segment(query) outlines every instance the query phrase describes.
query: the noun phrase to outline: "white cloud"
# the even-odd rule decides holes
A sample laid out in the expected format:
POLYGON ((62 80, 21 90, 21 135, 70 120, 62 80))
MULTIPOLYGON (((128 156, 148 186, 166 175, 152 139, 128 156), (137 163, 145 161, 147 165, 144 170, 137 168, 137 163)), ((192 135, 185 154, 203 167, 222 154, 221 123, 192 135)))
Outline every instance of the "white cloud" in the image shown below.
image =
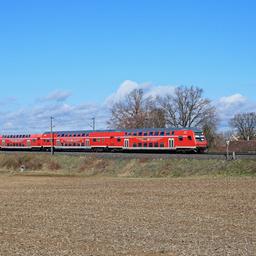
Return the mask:
MULTIPOLYGON (((111 95, 101 104, 88 104, 86 103, 70 104, 64 101, 72 94, 70 92, 66 92, 59 90, 51 93, 36 104, 30 106, 20 107, 19 105, 15 105, 10 111, 2 101, 0 120, 0 133, 29 132, 41 132, 49 130, 50 116, 54 116, 55 130, 70 130, 91 129, 90 125, 93 117, 96 117, 96 128, 101 129, 106 129, 106 122, 109 117, 109 106, 113 103, 125 98, 126 95, 135 89, 144 89, 145 95, 155 97, 173 93, 175 89, 175 86, 169 85, 155 85, 148 83, 138 83, 134 81, 126 80, 119 87, 116 92, 111 95)), ((241 94, 235 94, 222 97, 215 102, 213 102, 217 109, 221 122, 221 127, 227 127, 229 121, 236 113, 245 112, 256 112, 256 103, 250 100, 241 94)))
POLYGON ((53 101, 62 102, 66 100, 67 100, 67 98, 71 96, 71 92, 59 90, 55 90, 45 97, 40 100, 45 101, 53 101))
POLYGON ((243 103, 247 102, 247 98, 244 96, 238 93, 233 95, 227 96, 220 98, 219 102, 222 106, 227 107, 225 108, 231 107, 235 105, 237 106, 238 105, 245 104, 243 103))
POLYGON ((220 119, 222 128, 228 128, 228 123, 231 118, 236 114, 246 112, 256 112, 256 103, 250 100, 246 97, 239 93, 231 95, 222 97, 216 102, 215 103, 220 119))
POLYGON ((173 94, 174 91, 176 86, 166 85, 161 85, 159 86, 148 83, 138 83, 134 81, 129 80, 125 80, 119 87, 116 92, 115 92, 107 98, 105 102, 107 105, 112 104, 119 101, 123 99, 131 92, 135 89, 143 89, 145 92, 145 97, 146 97, 150 96, 154 98, 157 96, 163 96, 167 94, 173 94))
POLYGON ((158 96, 164 96, 168 94, 173 94, 175 90, 176 86, 167 85, 157 86, 153 86, 153 85, 148 89, 150 90, 146 91, 145 95, 146 97, 150 96, 154 98, 158 96))

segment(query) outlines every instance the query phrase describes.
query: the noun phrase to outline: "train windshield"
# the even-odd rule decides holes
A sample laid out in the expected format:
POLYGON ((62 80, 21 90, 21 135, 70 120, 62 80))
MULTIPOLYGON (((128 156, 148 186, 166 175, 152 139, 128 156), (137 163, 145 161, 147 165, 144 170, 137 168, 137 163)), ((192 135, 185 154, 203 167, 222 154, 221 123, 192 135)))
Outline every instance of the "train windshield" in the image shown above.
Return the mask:
POLYGON ((195 132, 195 135, 196 141, 205 141, 205 137, 203 133, 204 132, 195 132))

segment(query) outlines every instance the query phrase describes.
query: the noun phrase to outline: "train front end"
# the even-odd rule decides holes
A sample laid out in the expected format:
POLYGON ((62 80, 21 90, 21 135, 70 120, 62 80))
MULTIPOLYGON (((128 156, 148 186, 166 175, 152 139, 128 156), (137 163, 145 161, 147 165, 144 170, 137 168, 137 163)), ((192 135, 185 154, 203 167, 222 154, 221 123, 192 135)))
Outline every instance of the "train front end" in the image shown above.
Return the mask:
POLYGON ((203 153, 207 152, 208 148, 208 144, 205 136, 203 132, 198 130, 199 131, 194 131, 195 137, 196 148, 198 153, 203 153))

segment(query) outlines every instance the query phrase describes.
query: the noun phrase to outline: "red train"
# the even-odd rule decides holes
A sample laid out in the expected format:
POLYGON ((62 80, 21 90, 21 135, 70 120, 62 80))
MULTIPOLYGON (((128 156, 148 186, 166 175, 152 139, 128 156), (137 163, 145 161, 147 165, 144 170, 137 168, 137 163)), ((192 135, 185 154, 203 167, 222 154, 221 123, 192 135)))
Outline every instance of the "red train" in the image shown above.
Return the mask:
POLYGON ((106 130, 88 131, 84 130, 80 131, 56 131, 52 133, 48 132, 41 134, 0 135, 0 150, 12 149, 41 150, 49 150, 53 144, 54 150, 75 150, 98 151, 154 151, 177 151, 186 152, 184 151, 202 153, 207 150, 207 142, 203 133, 202 130, 191 128, 175 128, 155 129, 142 129, 120 130, 106 130))

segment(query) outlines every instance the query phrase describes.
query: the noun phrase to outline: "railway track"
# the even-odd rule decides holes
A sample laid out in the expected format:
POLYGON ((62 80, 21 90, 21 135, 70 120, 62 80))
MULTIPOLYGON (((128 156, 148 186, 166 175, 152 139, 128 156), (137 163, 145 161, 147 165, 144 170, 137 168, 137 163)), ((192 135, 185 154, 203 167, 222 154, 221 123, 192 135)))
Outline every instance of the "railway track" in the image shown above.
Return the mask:
MULTIPOLYGON (((115 158, 124 159, 169 159, 173 158, 184 159, 218 159, 223 160, 227 159, 226 153, 215 152, 211 153, 199 154, 184 154, 178 153, 180 154, 172 153, 154 153, 150 152, 144 153, 136 153, 132 152, 126 153, 99 152, 79 152, 71 151, 69 152, 55 151, 55 155, 62 155, 79 156, 77 157, 84 156, 90 156, 98 158, 107 159, 115 158)), ((10 150, 6 151, 0 151, 0 154, 15 154, 19 153, 28 154, 50 154, 49 152, 43 151, 21 151, 10 150)), ((256 159, 256 154, 246 153, 236 153, 236 159, 256 159)), ((228 159, 232 159, 232 154, 230 154, 228 159)))

